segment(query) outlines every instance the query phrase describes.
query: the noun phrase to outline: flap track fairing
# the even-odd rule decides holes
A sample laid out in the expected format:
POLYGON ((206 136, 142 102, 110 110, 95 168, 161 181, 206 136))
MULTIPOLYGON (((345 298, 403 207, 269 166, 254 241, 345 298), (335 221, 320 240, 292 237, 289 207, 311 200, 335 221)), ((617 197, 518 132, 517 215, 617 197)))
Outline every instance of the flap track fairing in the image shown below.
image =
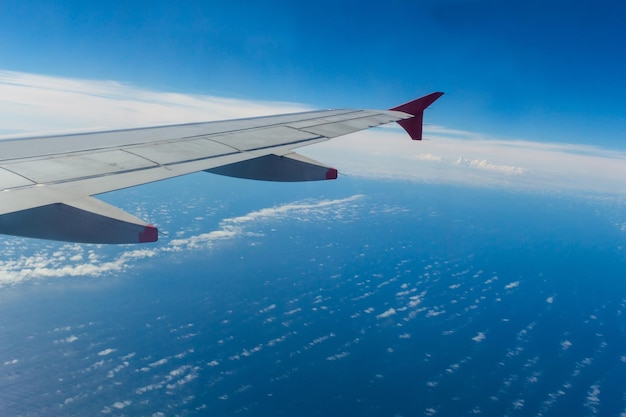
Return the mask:
POLYGON ((293 182, 337 179, 337 170, 296 153, 290 153, 282 156, 272 154, 231 164, 207 170, 206 172, 232 177, 257 180, 284 182, 293 182))
POLYGON ((91 197, 87 197, 70 203, 56 203, 6 214, 0 216, 0 233, 17 236, 54 240, 84 243, 117 244, 155 242, 158 238, 158 232, 157 228, 113 206, 91 197))

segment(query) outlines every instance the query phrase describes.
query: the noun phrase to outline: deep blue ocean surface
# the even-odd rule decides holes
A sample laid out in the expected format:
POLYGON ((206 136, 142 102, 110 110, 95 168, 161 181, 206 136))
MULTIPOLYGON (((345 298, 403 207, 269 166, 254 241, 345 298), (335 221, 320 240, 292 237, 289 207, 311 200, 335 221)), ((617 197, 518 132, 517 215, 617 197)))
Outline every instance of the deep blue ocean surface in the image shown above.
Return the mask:
MULTIPOLYGON (((626 324, 626 235, 621 205, 615 201, 400 182, 344 179, 330 186, 263 185, 227 179, 214 179, 212 185, 222 192, 198 191, 175 182, 159 194, 151 194, 150 186, 110 196, 117 205, 129 200, 150 218, 162 219, 161 228, 170 233, 153 256, 137 256, 120 270, 95 277, 42 278, 0 288, 0 415, 143 415, 147 416, 202 415, 335 416, 604 415, 619 416, 626 412, 626 324), (211 244, 189 247, 174 241, 219 230, 211 244), (271 207, 284 209, 250 215, 271 207), (167 205, 156 204, 166 194, 167 205)), ((69 252, 61 245, 26 241, 7 256, 61 256, 55 250, 69 252)), ((110 263, 135 247, 93 247, 89 250, 110 263)))

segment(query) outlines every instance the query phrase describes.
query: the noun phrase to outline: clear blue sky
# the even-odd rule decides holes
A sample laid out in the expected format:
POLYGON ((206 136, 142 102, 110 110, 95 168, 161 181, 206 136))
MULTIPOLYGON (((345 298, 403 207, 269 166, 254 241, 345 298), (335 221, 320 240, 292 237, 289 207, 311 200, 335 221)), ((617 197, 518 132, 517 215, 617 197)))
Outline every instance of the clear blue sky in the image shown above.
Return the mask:
POLYGON ((448 93, 429 114, 429 121, 449 127, 511 138, 593 144, 624 149, 626 126, 626 3, 617 1, 492 1, 446 0, 369 2, 365 1, 261 1, 152 1, 106 2, 29 0, 0 2, 0 69, 82 78, 111 79, 156 89, 254 99, 297 101, 319 107, 388 107, 437 89, 448 93))

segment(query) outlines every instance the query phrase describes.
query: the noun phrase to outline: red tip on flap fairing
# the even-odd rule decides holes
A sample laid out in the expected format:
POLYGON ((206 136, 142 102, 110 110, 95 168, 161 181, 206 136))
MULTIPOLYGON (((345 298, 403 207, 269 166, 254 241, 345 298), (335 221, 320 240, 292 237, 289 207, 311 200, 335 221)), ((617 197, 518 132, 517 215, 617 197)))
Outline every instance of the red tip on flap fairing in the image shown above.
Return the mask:
POLYGON ((139 243, 156 242, 158 239, 158 229, 155 227, 151 225, 147 225, 142 233, 139 234, 139 243))
POLYGON ((337 179, 338 175, 338 171, 336 169, 332 168, 331 168, 327 171, 326 176, 326 180, 332 180, 337 179))
POLYGON ((423 114, 424 110, 445 93, 439 92, 435 92, 412 101, 390 109, 393 111, 400 111, 414 116, 414 117, 397 121, 400 126, 404 128, 406 132, 410 135, 413 140, 422 140, 422 130, 423 114))

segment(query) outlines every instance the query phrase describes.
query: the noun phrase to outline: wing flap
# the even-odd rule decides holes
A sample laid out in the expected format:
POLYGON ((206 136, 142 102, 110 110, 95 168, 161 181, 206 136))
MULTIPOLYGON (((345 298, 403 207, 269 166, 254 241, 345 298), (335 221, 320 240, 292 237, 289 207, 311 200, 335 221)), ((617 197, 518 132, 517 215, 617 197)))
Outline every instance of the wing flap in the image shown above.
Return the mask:
POLYGON ((35 184, 31 181, 13 172, 0 168, 0 191, 6 190, 8 189, 27 186, 35 184))
POLYGON ((179 163, 183 161, 190 161, 238 152, 235 148, 203 138, 197 139, 173 142, 169 142, 152 145, 144 145, 127 149, 128 152, 154 162, 161 165, 165 165, 179 163))
POLYGON ((252 129, 219 135, 211 136, 210 139, 220 143, 237 149, 241 151, 247 151, 266 148, 270 146, 278 146, 309 141, 318 138, 318 134, 308 132, 296 129, 286 126, 273 126, 271 127, 252 129))
POLYGON ((72 202, 51 204, 6 214, 0 216, 0 233, 17 236, 84 243, 118 243, 116 244, 155 242, 158 238, 158 229, 118 208, 91 197, 87 197, 72 202))
POLYGON ((158 166, 148 169, 141 169, 134 171, 118 172, 113 175, 102 175, 55 183, 41 184, 5 190, 0 195, 0 215, 33 207, 74 200, 84 197, 121 189, 175 177, 216 167, 225 164, 233 163, 263 155, 255 152, 244 153, 238 152, 234 154, 204 159, 165 166, 158 166))

